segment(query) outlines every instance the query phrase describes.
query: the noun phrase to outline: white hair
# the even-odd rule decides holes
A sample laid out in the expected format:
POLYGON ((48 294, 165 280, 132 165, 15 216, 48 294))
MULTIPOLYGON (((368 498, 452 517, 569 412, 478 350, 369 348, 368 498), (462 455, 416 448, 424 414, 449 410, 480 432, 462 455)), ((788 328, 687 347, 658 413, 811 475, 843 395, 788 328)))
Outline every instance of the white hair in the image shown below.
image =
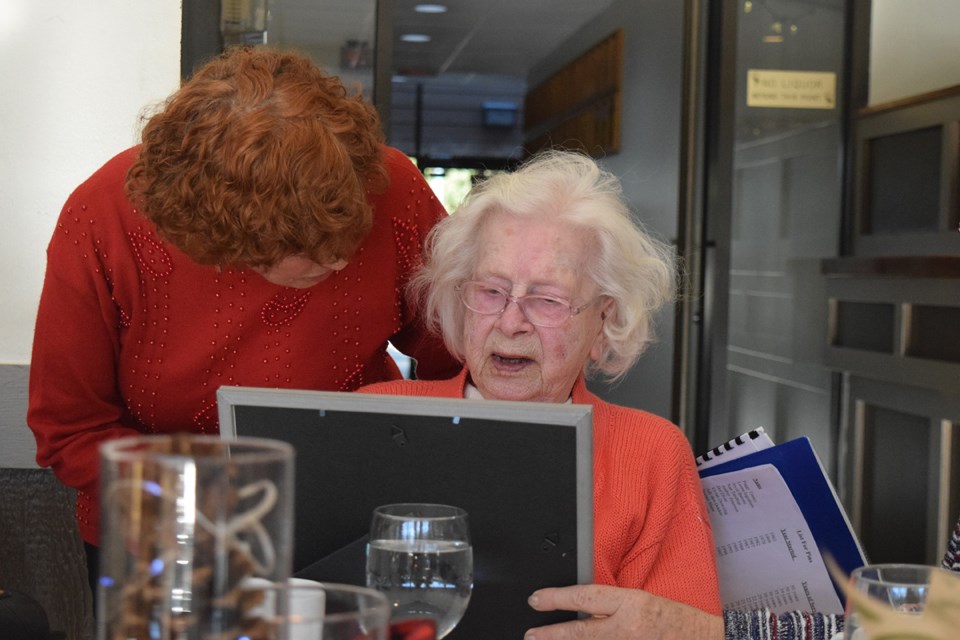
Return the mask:
POLYGON ((584 364, 587 374, 599 373, 612 380, 622 377, 633 365, 654 338, 652 315, 664 305, 672 301, 677 283, 673 248, 652 237, 633 217, 623 198, 619 178, 600 168, 594 160, 579 152, 549 151, 531 157, 514 172, 498 174, 475 186, 462 205, 433 229, 427 239, 425 264, 411 280, 409 293, 423 308, 426 322, 441 335, 453 356, 464 359, 463 327, 465 311, 457 296, 456 285, 473 278, 478 256, 480 231, 494 213, 520 218, 558 218, 593 235, 597 254, 588 263, 586 275, 596 285, 598 294, 613 301, 602 326, 605 337, 601 358, 584 364))

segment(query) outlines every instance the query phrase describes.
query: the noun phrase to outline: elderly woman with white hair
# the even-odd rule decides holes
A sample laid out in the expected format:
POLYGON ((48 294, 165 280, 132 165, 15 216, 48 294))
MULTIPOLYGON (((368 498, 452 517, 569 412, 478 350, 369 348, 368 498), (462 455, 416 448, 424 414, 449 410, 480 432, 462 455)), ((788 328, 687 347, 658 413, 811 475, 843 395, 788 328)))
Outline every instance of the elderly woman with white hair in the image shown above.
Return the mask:
MULTIPOLYGON (((637 225, 622 197, 619 180, 584 155, 570 152, 550 152, 533 157, 515 172, 497 175, 477 185, 455 214, 439 223, 428 237, 425 263, 410 282, 410 292, 423 306, 426 318, 465 367, 457 377, 443 381, 395 381, 362 388, 367 393, 587 404, 593 407, 595 582, 640 590, 716 615, 721 612, 711 529, 690 445, 675 424, 649 413, 605 402, 588 390, 584 378, 594 375, 617 381, 630 369, 653 338, 653 314, 673 297, 675 276, 673 252, 637 225)), ((627 638, 615 611, 606 615, 542 628, 543 634, 576 633, 565 637, 627 638)))

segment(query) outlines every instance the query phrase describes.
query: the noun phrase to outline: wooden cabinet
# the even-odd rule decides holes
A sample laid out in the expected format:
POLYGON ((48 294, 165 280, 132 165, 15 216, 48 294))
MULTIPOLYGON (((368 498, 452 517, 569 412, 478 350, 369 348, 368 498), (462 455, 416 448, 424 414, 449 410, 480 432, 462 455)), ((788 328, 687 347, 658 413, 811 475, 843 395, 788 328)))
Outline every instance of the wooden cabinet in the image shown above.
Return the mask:
POLYGON ((861 110, 855 118, 852 188, 852 223, 849 230, 847 257, 822 261, 828 312, 827 366, 843 374, 840 491, 871 562, 895 561, 936 563, 942 555, 949 530, 960 511, 960 249, 958 183, 958 154, 960 150, 960 86, 906 100, 861 110))

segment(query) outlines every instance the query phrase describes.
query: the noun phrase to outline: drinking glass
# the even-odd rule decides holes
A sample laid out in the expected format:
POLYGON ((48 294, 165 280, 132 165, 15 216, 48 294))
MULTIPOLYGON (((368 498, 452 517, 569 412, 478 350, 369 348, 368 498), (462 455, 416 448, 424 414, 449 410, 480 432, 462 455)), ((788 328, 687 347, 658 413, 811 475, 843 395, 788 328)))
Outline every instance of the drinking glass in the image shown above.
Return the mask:
POLYGON ((231 637, 248 604, 238 597, 243 581, 258 577, 274 582, 286 581, 292 569, 293 521, 293 448, 284 442, 254 438, 222 439, 216 436, 180 435, 137 436, 110 441, 101 446, 101 553, 97 623, 99 640, 202 640, 231 637))
MULTIPOLYGON (((850 576, 851 586, 865 593, 904 615, 919 614, 924 608, 932 572, 943 570, 936 567, 910 564, 878 564, 864 566, 854 570, 850 576)), ((866 631, 858 624, 857 613, 848 597, 845 617, 844 634, 845 640, 869 640, 866 631)))
POLYGON ((473 554, 470 539, 467 513, 458 507, 434 504, 407 503, 379 506, 373 513, 367 553, 366 585, 384 593, 391 604, 393 621, 428 617, 436 621, 437 638, 444 638, 457 624, 466 610, 473 589, 473 554))
POLYGON ((261 581, 247 581, 241 598, 254 604, 244 616, 239 634, 231 634, 230 638, 253 640, 388 640, 390 614, 388 601, 383 594, 371 589, 350 585, 317 582, 300 579, 292 579, 286 582, 272 583, 261 581))

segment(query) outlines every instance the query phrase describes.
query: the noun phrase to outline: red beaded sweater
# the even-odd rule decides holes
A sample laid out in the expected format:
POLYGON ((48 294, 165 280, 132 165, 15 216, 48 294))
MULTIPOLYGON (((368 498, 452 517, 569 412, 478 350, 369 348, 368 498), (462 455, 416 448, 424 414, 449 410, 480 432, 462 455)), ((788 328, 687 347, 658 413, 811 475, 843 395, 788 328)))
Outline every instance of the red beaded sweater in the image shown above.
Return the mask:
POLYGON ((417 360, 419 377, 449 376, 459 369, 439 341, 422 332, 401 291, 410 272, 419 263, 425 234, 445 213, 416 167, 396 149, 384 150, 390 183, 386 192, 370 196, 374 209, 374 227, 346 268, 308 290, 279 287, 246 269, 200 266, 158 237, 151 222, 134 210, 122 188, 137 149, 118 154, 73 192, 64 206, 48 249, 46 274, 38 312, 30 375, 28 422, 36 437, 38 464, 51 467, 64 484, 77 489, 77 517, 82 539, 95 545, 98 540, 98 445, 104 440, 132 434, 173 432, 218 433, 215 393, 221 384, 344 391, 369 383, 399 377, 399 372, 386 352, 387 340, 417 360))
MULTIPOLYGON (((607 403, 588 391, 581 376, 573 388, 572 403, 593 406, 594 502, 594 583, 640 588, 670 599, 691 605, 713 614, 721 614, 721 608, 711 528, 692 451, 682 432, 669 421, 643 411, 607 403)), ((439 381, 415 381, 403 380, 372 385, 359 390, 365 393, 462 398, 468 374, 464 371, 454 379, 439 381)))

